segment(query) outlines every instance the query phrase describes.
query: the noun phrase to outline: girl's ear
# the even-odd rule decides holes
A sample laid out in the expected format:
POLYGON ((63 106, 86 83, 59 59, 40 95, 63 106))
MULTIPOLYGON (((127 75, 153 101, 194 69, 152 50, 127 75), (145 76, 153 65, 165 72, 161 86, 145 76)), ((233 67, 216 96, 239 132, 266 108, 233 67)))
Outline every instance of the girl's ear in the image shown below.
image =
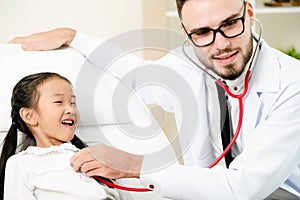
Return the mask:
POLYGON ((31 108, 24 108, 24 107, 20 109, 19 114, 23 121, 27 124, 31 126, 36 126, 38 123, 34 115, 34 110, 31 108))

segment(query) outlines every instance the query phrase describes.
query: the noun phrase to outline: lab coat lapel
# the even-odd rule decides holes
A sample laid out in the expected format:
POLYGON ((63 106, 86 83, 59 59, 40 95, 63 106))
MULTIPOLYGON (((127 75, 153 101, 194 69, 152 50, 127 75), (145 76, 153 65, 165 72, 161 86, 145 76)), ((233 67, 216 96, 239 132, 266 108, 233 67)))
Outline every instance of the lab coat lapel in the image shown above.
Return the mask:
POLYGON ((255 129, 256 125, 260 120, 264 118, 264 116, 269 109, 272 104, 268 103, 264 103, 262 106, 262 98, 264 98, 264 93, 268 93, 275 92, 279 90, 280 82, 279 83, 280 77, 280 67, 278 63, 277 59, 272 52, 274 50, 268 46, 264 41, 260 53, 259 53, 255 67, 252 70, 252 75, 249 84, 249 90, 244 101, 244 108, 243 127, 242 125, 243 132, 250 133, 255 129))

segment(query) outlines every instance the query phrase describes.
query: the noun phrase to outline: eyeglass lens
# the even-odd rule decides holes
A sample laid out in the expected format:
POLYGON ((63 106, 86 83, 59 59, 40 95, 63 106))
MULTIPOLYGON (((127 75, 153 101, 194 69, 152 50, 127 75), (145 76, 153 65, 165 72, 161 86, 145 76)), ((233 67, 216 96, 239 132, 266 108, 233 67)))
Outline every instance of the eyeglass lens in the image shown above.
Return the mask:
POLYGON ((215 30, 211 29, 200 29, 192 33, 190 36, 194 43, 199 46, 204 46, 212 43, 215 39, 216 32, 220 32, 224 37, 231 38, 237 36, 243 32, 244 30, 243 24, 243 20, 240 18, 238 19, 231 20, 221 25, 219 28, 215 30))

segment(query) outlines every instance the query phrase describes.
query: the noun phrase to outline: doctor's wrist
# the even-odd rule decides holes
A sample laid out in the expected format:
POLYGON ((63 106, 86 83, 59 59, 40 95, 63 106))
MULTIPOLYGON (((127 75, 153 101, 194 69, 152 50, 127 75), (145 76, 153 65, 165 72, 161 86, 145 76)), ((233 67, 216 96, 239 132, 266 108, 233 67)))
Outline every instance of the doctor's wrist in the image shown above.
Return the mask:
POLYGON ((64 40, 63 44, 67 46, 71 46, 70 45, 75 37, 76 33, 76 30, 75 30, 71 28, 61 28, 57 31, 60 31, 61 35, 60 33, 60 38, 61 36, 62 40, 64 40))

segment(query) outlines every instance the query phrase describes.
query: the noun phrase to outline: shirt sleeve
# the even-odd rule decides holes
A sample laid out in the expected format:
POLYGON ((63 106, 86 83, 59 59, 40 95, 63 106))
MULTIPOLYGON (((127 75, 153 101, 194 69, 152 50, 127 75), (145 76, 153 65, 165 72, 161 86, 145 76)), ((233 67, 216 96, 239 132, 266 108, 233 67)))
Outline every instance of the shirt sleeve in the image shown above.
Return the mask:
POLYGON ((127 78, 124 76, 131 73, 133 74, 135 69, 141 66, 145 61, 142 57, 136 55, 129 50, 123 49, 116 44, 111 40, 107 40, 100 38, 95 37, 85 34, 81 32, 77 32, 73 40, 69 46, 73 48, 81 53, 93 64, 104 70, 114 76, 120 79, 127 78), (105 57, 102 56, 105 54, 105 57))
POLYGON ((75 36, 73 40, 69 46, 77 50, 87 57, 91 53, 102 43, 105 41, 103 39, 87 35, 81 32, 79 32, 77 31, 75 36))
POLYGON ((145 187, 154 191, 157 193, 161 194, 162 193, 161 189, 162 183, 162 175, 164 172, 165 171, 161 170, 149 173, 146 172, 148 168, 147 164, 145 164, 153 161, 146 156, 145 155, 143 162, 141 172, 144 172, 140 174, 140 178, 141 184, 145 187))
POLYGON ((179 165, 178 162, 176 154, 173 149, 170 144, 170 146, 166 148, 162 151, 160 151, 159 156, 155 153, 156 154, 149 154, 145 156, 144 157, 142 165, 140 172, 140 180, 142 185, 158 193, 163 195, 163 183, 165 174, 171 169, 175 166, 179 165))
POLYGON ((4 191, 4 200, 36 200, 36 199, 33 194, 33 188, 29 186, 29 182, 28 177, 25 172, 26 167, 25 166, 23 162, 20 163, 19 156, 13 156, 8 159, 6 166, 5 174, 4 191))

